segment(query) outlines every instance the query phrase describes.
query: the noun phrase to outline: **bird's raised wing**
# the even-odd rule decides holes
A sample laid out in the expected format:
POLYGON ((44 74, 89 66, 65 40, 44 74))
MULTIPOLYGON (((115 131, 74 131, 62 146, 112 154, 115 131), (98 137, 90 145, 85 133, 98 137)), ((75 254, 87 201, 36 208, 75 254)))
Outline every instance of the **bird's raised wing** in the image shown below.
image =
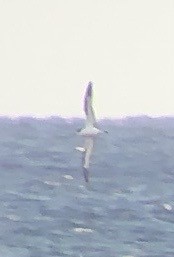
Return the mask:
POLYGON ((93 91, 92 86, 92 82, 89 82, 89 83, 86 90, 84 100, 84 111, 86 115, 86 125, 89 126, 96 126, 96 119, 92 104, 93 91))
POLYGON ((85 139, 85 147, 84 145, 85 152, 83 153, 82 162, 84 177, 86 182, 88 182, 89 178, 89 173, 88 168, 89 170, 90 158, 92 153, 94 142, 93 138, 91 137, 89 137, 85 139))

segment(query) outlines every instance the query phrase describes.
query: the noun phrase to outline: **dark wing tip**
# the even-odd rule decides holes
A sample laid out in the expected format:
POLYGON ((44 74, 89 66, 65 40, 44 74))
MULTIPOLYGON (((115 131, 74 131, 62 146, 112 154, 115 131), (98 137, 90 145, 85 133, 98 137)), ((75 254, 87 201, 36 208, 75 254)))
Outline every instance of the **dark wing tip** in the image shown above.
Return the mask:
POLYGON ((89 180, 89 171, 85 168, 83 166, 83 172, 85 180, 85 182, 87 182, 88 184, 89 180))
POLYGON ((86 94, 86 96, 90 96, 91 98, 92 94, 92 87, 93 85, 91 81, 88 83, 86 94))
POLYGON ((88 83, 88 84, 85 95, 84 100, 84 110, 87 116, 88 109, 87 111, 87 105, 88 97, 92 97, 92 85, 93 85, 91 81, 88 83))

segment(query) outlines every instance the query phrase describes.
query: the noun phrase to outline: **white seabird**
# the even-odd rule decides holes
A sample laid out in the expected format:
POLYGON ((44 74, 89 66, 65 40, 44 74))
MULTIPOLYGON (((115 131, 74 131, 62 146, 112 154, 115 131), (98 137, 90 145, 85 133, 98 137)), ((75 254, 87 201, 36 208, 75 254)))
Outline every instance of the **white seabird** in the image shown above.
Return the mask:
POLYGON ((89 82, 89 83, 86 90, 84 100, 84 110, 86 117, 86 121, 85 128, 77 130, 78 135, 83 136, 85 139, 84 147, 76 147, 76 150, 82 152, 82 162, 84 177, 86 182, 90 181, 89 180, 89 173, 88 171, 90 162, 90 158, 92 153, 94 142, 94 138, 99 134, 104 133, 108 133, 107 131, 103 131, 98 128, 96 120, 95 115, 92 104, 93 91, 92 88, 92 82, 89 82))

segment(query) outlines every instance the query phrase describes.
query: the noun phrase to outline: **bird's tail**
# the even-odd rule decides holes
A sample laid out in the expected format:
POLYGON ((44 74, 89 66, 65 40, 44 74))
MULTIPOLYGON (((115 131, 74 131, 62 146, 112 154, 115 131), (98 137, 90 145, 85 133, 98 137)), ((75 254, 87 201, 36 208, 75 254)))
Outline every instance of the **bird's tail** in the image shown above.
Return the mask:
POLYGON ((79 151, 83 153, 85 152, 85 148, 81 147, 77 147, 75 148, 78 152, 79 151))

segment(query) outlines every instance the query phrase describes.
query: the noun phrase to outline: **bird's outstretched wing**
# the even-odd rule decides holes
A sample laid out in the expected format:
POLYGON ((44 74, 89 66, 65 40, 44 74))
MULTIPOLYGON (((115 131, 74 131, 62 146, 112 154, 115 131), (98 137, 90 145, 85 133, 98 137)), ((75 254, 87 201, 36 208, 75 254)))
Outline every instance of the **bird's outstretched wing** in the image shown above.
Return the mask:
POLYGON ((94 142, 93 138, 91 137, 89 137, 85 139, 85 145, 84 147, 85 151, 82 156, 82 164, 84 176, 86 182, 90 181, 89 180, 89 170, 90 158, 92 153, 94 142))
POLYGON ((84 111, 86 115, 86 126, 95 126, 95 128, 97 124, 96 121, 95 113, 92 105, 93 104, 92 101, 93 95, 92 82, 89 82, 89 83, 86 90, 84 100, 84 111))

